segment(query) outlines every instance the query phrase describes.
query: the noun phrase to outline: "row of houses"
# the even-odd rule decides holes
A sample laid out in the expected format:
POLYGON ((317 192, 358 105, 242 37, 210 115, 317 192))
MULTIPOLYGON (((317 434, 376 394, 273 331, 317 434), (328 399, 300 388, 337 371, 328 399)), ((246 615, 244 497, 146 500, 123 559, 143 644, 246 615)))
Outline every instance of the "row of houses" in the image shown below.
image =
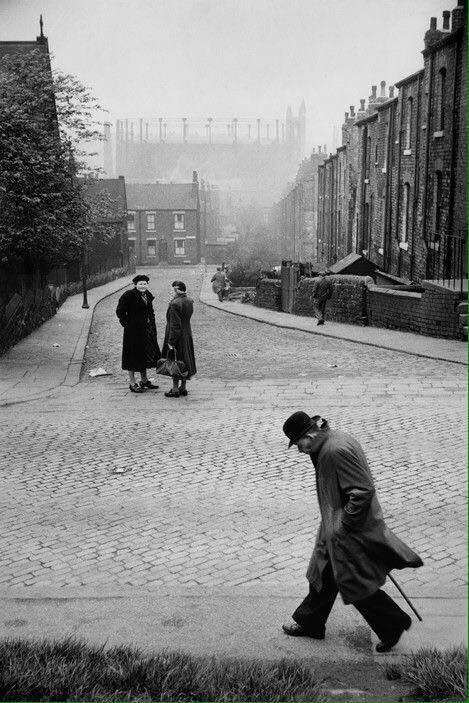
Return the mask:
POLYGON ((363 255, 380 270, 400 279, 418 282, 426 278, 461 278, 466 272, 464 251, 467 226, 466 203, 466 5, 461 1, 457 7, 443 13, 442 27, 437 28, 437 18, 431 18, 430 27, 424 36, 423 68, 397 82, 386 91, 386 83, 372 87, 368 102, 362 98, 358 111, 352 105, 346 113, 342 127, 342 145, 326 158, 319 150, 301 164, 296 181, 275 208, 275 221, 282 244, 283 258, 299 261, 317 261, 327 267, 351 253, 363 255))

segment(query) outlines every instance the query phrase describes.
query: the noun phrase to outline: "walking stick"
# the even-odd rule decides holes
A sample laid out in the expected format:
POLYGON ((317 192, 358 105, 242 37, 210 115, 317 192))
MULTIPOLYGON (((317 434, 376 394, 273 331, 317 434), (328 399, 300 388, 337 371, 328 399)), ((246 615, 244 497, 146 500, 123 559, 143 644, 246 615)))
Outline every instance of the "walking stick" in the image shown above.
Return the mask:
POLYGON ((419 621, 423 621, 416 609, 411 602, 402 589, 390 573, 388 573, 388 577, 393 583, 397 589, 401 594, 410 607, 417 617, 419 621))

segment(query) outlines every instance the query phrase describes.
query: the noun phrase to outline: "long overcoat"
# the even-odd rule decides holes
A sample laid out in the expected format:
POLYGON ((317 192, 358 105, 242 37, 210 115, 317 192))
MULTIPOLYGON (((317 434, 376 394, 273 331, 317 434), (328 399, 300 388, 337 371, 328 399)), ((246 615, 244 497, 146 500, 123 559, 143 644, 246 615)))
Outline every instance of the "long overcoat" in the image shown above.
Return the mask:
POLYGON ((360 445, 353 437, 340 431, 328 430, 325 434, 325 439, 316 456, 311 456, 316 470, 316 484, 321 520, 313 553, 307 571, 307 578, 317 591, 321 588, 323 570, 329 560, 340 593, 345 604, 351 603, 370 596, 384 584, 387 573, 393 569, 422 566, 422 559, 403 542, 386 526, 365 455, 360 445))
POLYGON ((192 334, 190 320, 193 313, 193 300, 186 295, 181 293, 174 297, 169 304, 166 316, 167 321, 162 352, 163 356, 167 356, 168 350, 168 344, 175 348, 177 359, 185 362, 188 373, 188 378, 196 374, 196 367, 192 334))
POLYGON ((157 343, 157 332, 153 304, 154 296, 147 290, 145 294, 147 298, 147 303, 145 303, 140 292, 135 288, 125 292, 119 299, 116 311, 117 316, 124 329, 123 333, 122 366, 123 370, 139 371, 155 367, 161 353, 157 343), (148 359, 149 332, 148 325, 154 334, 154 343, 151 347, 153 358, 148 359))

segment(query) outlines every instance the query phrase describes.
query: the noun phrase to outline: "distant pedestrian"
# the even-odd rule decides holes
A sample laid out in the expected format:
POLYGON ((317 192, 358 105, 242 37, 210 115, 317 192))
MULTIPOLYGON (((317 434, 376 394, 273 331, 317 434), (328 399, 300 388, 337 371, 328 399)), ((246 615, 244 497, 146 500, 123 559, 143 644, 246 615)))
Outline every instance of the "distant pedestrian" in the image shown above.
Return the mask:
POLYGON ((328 277, 331 272, 322 271, 315 280, 313 285, 312 294, 314 308, 315 314, 318 319, 317 325, 323 325, 325 321, 325 312, 327 301, 332 297, 333 289, 332 282, 328 277))
POLYGON ((218 267, 214 275, 211 280, 213 292, 217 295, 220 302, 224 301, 223 300, 224 293, 226 282, 226 276, 224 272, 221 267, 218 267))
POLYGON ((330 430, 327 422, 318 415, 312 417, 301 411, 292 414, 283 425, 283 431, 290 440, 289 449, 294 443, 300 452, 310 456, 316 472, 316 487, 321 519, 314 549, 306 575, 309 582, 309 593, 293 614, 294 624, 282 626, 285 633, 292 636, 304 636, 324 640, 326 622, 339 591, 345 604, 353 604, 381 640, 376 647, 377 652, 389 651, 411 625, 411 618, 381 588, 390 570, 422 566, 422 559, 404 543, 386 526, 365 455, 359 443, 351 436, 340 431, 330 430))
POLYGON ((173 377, 173 387, 164 396, 169 397, 187 396, 186 381, 190 379, 196 372, 194 349, 190 320, 193 313, 193 300, 187 296, 185 283, 181 281, 173 281, 172 285, 174 296, 169 304, 166 317, 167 321, 162 354, 167 357, 169 351, 174 350, 178 361, 184 361, 188 373, 187 378, 173 377))
POLYGON ((157 339, 157 332, 153 304, 154 297, 148 289, 149 276, 143 275, 137 275, 132 279, 133 289, 125 292, 119 299, 116 311, 117 316, 124 329, 123 335, 122 368, 128 371, 131 392, 141 393, 148 389, 155 389, 159 387, 153 384, 147 377, 147 369, 154 368, 161 355, 157 339), (141 380, 138 385, 135 376, 136 371, 140 373, 141 380))

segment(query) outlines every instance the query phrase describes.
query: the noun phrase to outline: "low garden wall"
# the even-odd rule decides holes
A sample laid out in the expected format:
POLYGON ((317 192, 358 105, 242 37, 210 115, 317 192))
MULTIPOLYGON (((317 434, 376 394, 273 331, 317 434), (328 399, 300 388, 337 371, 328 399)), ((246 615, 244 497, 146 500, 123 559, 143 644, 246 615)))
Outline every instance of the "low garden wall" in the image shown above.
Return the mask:
MULTIPOLYGON (((53 284, 41 284, 38 276, 0 271, 0 355, 10 348, 55 314, 57 310, 69 295, 74 295, 82 291, 82 282, 69 282, 61 285, 53 284)), ((116 268, 90 276, 87 283, 89 289, 106 283, 129 274, 134 270, 130 267, 116 268)))
POLYGON ((256 287, 255 306, 276 310, 281 310, 282 304, 282 295, 281 280, 264 278, 258 282, 256 287))
MULTIPOLYGON (((373 281, 369 276, 341 275, 330 275, 329 279, 333 285, 333 294, 326 307, 326 319, 344 323, 363 325, 367 325, 367 307, 366 303, 367 285, 373 281)), ((315 278, 304 278, 299 281, 297 288, 293 308, 293 314, 309 316, 314 316, 314 309, 312 293, 315 278)))
POLYGON ((425 335, 455 339, 462 338, 457 307, 461 297, 459 291, 453 291, 432 282, 423 281, 421 285, 422 293, 385 288, 374 285, 368 285, 367 306, 369 324, 374 326, 407 331, 425 335))

